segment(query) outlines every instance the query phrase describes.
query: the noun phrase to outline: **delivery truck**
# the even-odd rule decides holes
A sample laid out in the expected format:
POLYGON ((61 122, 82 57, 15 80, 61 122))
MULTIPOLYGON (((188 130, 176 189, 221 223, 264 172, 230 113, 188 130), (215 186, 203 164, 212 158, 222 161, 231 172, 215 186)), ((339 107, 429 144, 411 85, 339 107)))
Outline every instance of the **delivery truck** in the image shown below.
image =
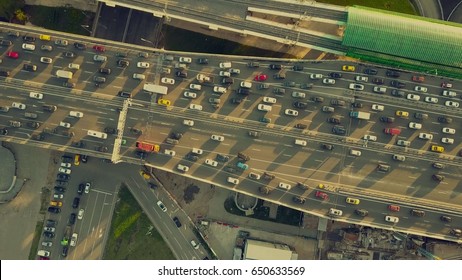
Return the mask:
POLYGON ((69 71, 61 70, 57 70, 56 72, 56 76, 59 78, 72 79, 73 75, 73 73, 69 71))

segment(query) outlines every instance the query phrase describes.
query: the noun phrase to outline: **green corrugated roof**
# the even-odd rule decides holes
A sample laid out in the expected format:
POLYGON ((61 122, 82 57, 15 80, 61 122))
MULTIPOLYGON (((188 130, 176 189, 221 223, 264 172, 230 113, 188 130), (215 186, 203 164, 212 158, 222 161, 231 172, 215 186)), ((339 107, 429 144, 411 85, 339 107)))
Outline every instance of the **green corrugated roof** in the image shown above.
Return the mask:
POLYGON ((343 45, 350 47, 421 61, 455 67, 462 67, 462 25, 453 23, 449 24, 443 21, 431 20, 424 20, 418 17, 372 9, 368 9, 363 7, 349 7, 348 12, 348 20, 344 34, 343 45))

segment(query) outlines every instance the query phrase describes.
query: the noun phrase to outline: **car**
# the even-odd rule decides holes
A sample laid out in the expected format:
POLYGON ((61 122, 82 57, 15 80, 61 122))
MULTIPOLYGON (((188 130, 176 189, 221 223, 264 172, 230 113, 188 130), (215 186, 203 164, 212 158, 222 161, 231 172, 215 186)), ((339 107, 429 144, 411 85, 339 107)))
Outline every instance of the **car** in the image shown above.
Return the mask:
POLYGON ((293 103, 293 107, 300 109, 306 109, 308 105, 306 102, 296 101, 293 103))
POLYGON ((409 94, 405 97, 409 100, 418 101, 420 100, 420 96, 415 94, 409 94))
POLYGON ((195 240, 191 240, 190 243, 194 249, 197 249, 195 250, 199 249, 200 246, 199 245, 195 240))
POLYGON ((400 72, 392 70, 390 70, 390 69, 386 71, 386 75, 389 77, 397 78, 400 77, 400 72))
POLYGON ((403 91, 395 89, 394 88, 391 92, 391 95, 397 97, 404 98, 406 95, 407 94, 403 91))
MULTIPOLYGON (((67 52, 63 52, 63 56, 69 58, 73 58, 75 57, 75 53, 74 52, 66 51, 67 52)), ((95 61, 95 58, 94 59, 95 61)))
POLYGON ((431 140, 433 139, 433 135, 428 133, 420 133, 418 137, 421 139, 427 140, 431 140))
POLYGON ((405 161, 406 157, 402 155, 400 155, 394 154, 393 156, 392 154, 392 159, 397 161, 401 161, 401 162, 405 161))
POLYGON ((321 143, 321 148, 325 150, 333 150, 334 148, 335 147, 331 144, 321 143))
POLYGON ((58 207, 51 206, 47 208, 48 212, 53 213, 60 213, 61 211, 62 210, 58 207))
POLYGON ((26 42, 35 42, 36 40, 36 38, 32 36, 26 35, 24 36, 23 37, 23 41, 26 42))
POLYGON ((455 97, 457 96, 456 92, 447 90, 443 90, 442 93, 443 96, 450 97, 455 97))
POLYGON ((54 244, 52 242, 48 241, 45 241, 41 242, 41 245, 45 247, 50 247, 54 244))
POLYGON ((346 203, 350 204, 357 205, 361 202, 360 201, 359 199, 347 197, 346 199, 346 203))
POLYGON ((451 101, 446 101, 445 104, 445 106, 449 107, 458 108, 459 108, 459 102, 451 101))
POLYGON ((452 118, 444 116, 440 116, 439 115, 438 120, 440 123, 444 123, 448 124, 452 123, 452 118))
POLYGON ((197 61, 198 64, 202 64, 205 65, 209 63, 208 59, 206 58, 198 58, 197 61))
POLYGON ((85 50, 86 48, 86 44, 78 42, 76 42, 73 44, 76 49, 81 50, 85 50))
POLYGON ((453 87, 452 83, 446 82, 442 82, 441 85, 442 88, 452 88, 453 87))
POLYGON ((213 88, 213 92, 221 94, 225 94, 227 90, 225 87, 215 86, 213 88))
POLYGON ((417 130, 422 128, 422 124, 414 122, 410 122, 408 126, 409 126, 409 128, 415 129, 417 130))
POLYGON ((384 106, 382 105, 377 104, 373 104, 371 108, 373 109, 371 110, 378 111, 382 111, 384 110, 384 106))
POLYGON ((447 144, 454 144, 454 139, 452 138, 443 137, 441 140, 442 143, 447 144))
POLYGON ((40 60, 41 63, 50 64, 53 62, 52 58, 46 57, 41 57, 40 60))
POLYGON ((419 86, 415 86, 414 89, 415 91, 420 92, 426 93, 428 90, 428 88, 427 87, 419 86))
POLYGON ((255 180, 259 180, 261 177, 261 175, 256 173, 250 172, 248 176, 250 178, 255 180))
POLYGON ((364 85, 355 83, 350 83, 349 85, 349 89, 353 90, 362 91, 364 90, 364 85))
POLYGON ((382 87, 377 86, 373 87, 373 92, 377 93, 382 94, 386 93, 387 88, 383 87, 382 87))
POLYGON ((71 124, 67 122, 62 122, 62 120, 59 124, 59 126, 66 128, 70 128, 71 126, 71 124))
POLYGON ((399 218, 394 216, 387 216, 389 215, 385 216, 385 221, 393 223, 397 223, 399 222, 399 218))
POLYGON ((220 71, 219 74, 220 77, 230 77, 231 75, 231 73, 227 71, 220 71))
POLYGON ((68 224, 73 225, 75 224, 77 216, 76 213, 71 213, 68 221, 68 224))
POLYGON ((365 74, 370 75, 374 75, 378 74, 378 71, 376 69, 370 68, 366 68, 364 71, 365 74))
POLYGON ((150 67, 150 64, 147 62, 138 62, 137 65, 138 68, 146 69, 150 67))
POLYGON ((299 112, 297 110, 289 109, 285 109, 284 113, 286 114, 284 115, 293 116, 298 116, 299 112))
POLYGON ((327 106, 323 106, 321 109, 323 112, 332 113, 336 110, 335 109, 334 107, 327 106))
POLYGON ((218 166, 218 162, 214 160, 210 159, 206 159, 205 162, 205 164, 215 167, 218 166))
POLYGON ((86 182, 85 185, 84 193, 87 194, 88 194, 90 190, 91 184, 90 182, 86 182))
POLYGON ((425 102, 430 103, 436 103, 434 104, 438 103, 438 98, 434 97, 426 96, 424 99, 425 102))
MULTIPOLYGON (((177 77, 183 78, 187 78, 188 74, 185 70, 180 70, 182 71, 177 71, 176 74, 177 77)), ((167 68, 166 68, 169 72, 171 70, 167 68)))
POLYGON ((161 83, 172 85, 176 84, 175 83, 175 80, 171 78, 167 78, 165 77, 161 79, 161 83))
POLYGON ((334 79, 338 79, 342 78, 342 74, 337 72, 332 72, 328 74, 328 76, 334 79))
POLYGON ((432 177, 433 180, 436 181, 441 182, 443 181, 445 177, 442 175, 437 174, 433 174, 432 177))
POLYGON ((331 100, 330 104, 334 106, 340 107, 341 106, 345 106, 346 104, 346 102, 342 100, 336 99, 332 99, 334 100, 331 100))
POLYGON ((44 227, 43 230, 46 231, 51 232, 55 232, 56 230, 56 228, 54 227, 44 227))
POLYGON ((14 108, 22 110, 25 110, 26 109, 26 105, 22 103, 14 102, 13 102, 11 107, 14 108))
POLYGON ((26 63, 24 63, 23 66, 23 70, 31 72, 36 72, 37 70, 37 66, 32 64, 26 63))
POLYGON ((450 223, 452 222, 452 218, 450 216, 442 215, 441 217, 440 215, 440 220, 443 222, 450 223))
POLYGON ((183 124, 187 126, 192 126, 190 127, 194 126, 194 121, 192 120, 185 120, 187 119, 183 120, 183 124))
POLYGON ((202 111, 203 108, 202 105, 194 104, 190 104, 189 107, 189 109, 202 111))
POLYGON ((250 131, 249 130, 248 135, 252 137, 257 138, 259 137, 259 132, 257 131, 250 131))
POLYGON ((268 76, 264 74, 259 74, 255 76, 254 79, 256 81, 266 81, 268 78, 268 76))
POLYGON ((54 190, 55 192, 59 194, 61 194, 65 192, 65 188, 64 187, 56 186, 55 185, 54 190))
POLYGON ((322 79, 323 77, 323 75, 321 74, 310 74, 310 79, 315 80, 322 79))
POLYGON ((85 210, 84 209, 80 209, 78 212, 78 217, 77 215, 78 219, 78 220, 82 220, 84 215, 85 210))
POLYGON ((381 122, 389 123, 393 123, 395 121, 394 117, 385 116, 381 116, 380 119, 381 122))
POLYGON ((117 66, 121 67, 125 67, 124 68, 129 66, 129 64, 130 64, 128 60, 121 59, 117 61, 117 66))
POLYGON ((364 135, 362 139, 365 140, 372 141, 376 142, 374 141, 377 141, 377 136, 371 135, 364 135))
POLYGON ((167 208, 166 207, 163 203, 163 202, 159 200, 157 203, 156 203, 161 210, 163 212, 167 212, 167 208))
POLYGON ((271 104, 275 104, 277 101, 277 99, 276 98, 268 97, 264 96, 266 97, 263 97, 263 102, 271 104))
POLYGON ((8 51, 7 53, 7 57, 14 59, 18 59, 19 57, 19 53, 17 52, 12 51, 8 51))
POLYGON ((46 231, 43 233, 43 236, 46 238, 53 238, 55 237, 55 233, 50 232, 46 231))
POLYGON ((452 229, 449 231, 449 235, 450 234, 454 236, 458 237, 462 236, 462 230, 460 229, 452 229))
POLYGON ((171 101, 166 99, 161 98, 159 99, 158 99, 157 103, 160 105, 166 106, 170 106, 171 105, 171 101))
POLYGON ((444 127, 442 130, 443 133, 450 134, 455 134, 456 132, 456 130, 452 128, 444 127))
POLYGON ((211 138, 213 140, 221 142, 224 141, 225 138, 223 136, 219 135, 212 135, 211 138))
POLYGON ((80 203, 80 198, 78 197, 76 197, 73 199, 72 208, 76 209, 76 207, 77 209, 80 203))
POLYGON ((332 129, 332 131, 333 133, 338 135, 342 135, 346 134, 346 130, 345 127, 337 125, 335 125, 332 129))
POLYGON ((173 217, 173 220, 175 224, 179 229, 182 225, 178 217, 173 217))
POLYGON ((246 89, 251 89, 252 85, 252 83, 247 81, 243 81, 240 83, 240 87, 246 89))
POLYGON ((192 58, 188 57, 179 57, 179 62, 182 63, 188 63, 186 64, 192 63, 192 58))
POLYGON ((328 119, 327 117, 327 122, 330 123, 336 124, 340 124, 340 118, 336 117, 329 117, 328 119))
POLYGON ((105 47, 101 45, 94 45, 93 48, 96 52, 105 52, 105 47))
POLYGON ((335 84, 335 80, 334 79, 326 78, 322 80, 322 83, 328 85, 333 85, 335 84))
POLYGON ((398 205, 392 205, 394 204, 388 206, 388 210, 394 212, 399 212, 400 210, 400 206, 398 205))
POLYGON ((54 42, 55 45, 62 46, 68 46, 69 42, 67 40, 61 39, 56 39, 54 42))
POLYGON ((178 132, 173 132, 170 134, 170 138, 173 139, 177 140, 181 140, 181 139, 183 136, 183 134, 178 132))
POLYGON ((189 167, 181 164, 178 164, 177 167, 177 169, 183 172, 185 172, 189 171, 189 167))
POLYGON ((361 82, 365 82, 367 83, 369 78, 366 76, 361 76, 359 75, 355 77, 355 80, 361 82))
POLYGON ((272 110, 272 106, 264 104, 258 104, 257 108, 259 111, 270 112, 272 110))
POLYGON ((330 208, 329 211, 329 215, 332 216, 341 216, 343 215, 343 211, 338 209, 332 208, 330 208))
POLYGON ((323 200, 327 200, 328 198, 328 194, 324 192, 318 191, 315 192, 315 197, 316 197, 323 200))
POLYGON ((413 82, 417 82, 421 83, 425 81, 425 77, 423 76, 412 76, 412 80, 413 82))
POLYGON ((359 216, 366 217, 368 215, 368 211, 364 209, 355 209, 354 213, 359 216))
POLYGON ((13 42, 9 40, 0 40, 0 45, 3 46, 9 46, 13 45, 13 42))
POLYGON ((8 135, 8 130, 6 128, 2 128, 1 130, 0 128, 0 135, 4 135, 2 136, 8 135))
POLYGON ((372 81, 372 83, 379 85, 383 85, 384 83, 384 79, 382 78, 373 78, 372 81))
POLYGON ((306 94, 303 92, 301 92, 293 91, 291 95, 294 98, 306 98, 306 94))
POLYGON ((406 118, 410 117, 409 116, 409 112, 403 111, 398 110, 398 111, 395 112, 395 115, 399 117, 406 118))
POLYGON ((17 121, 9 120, 9 122, 8 122, 11 127, 20 128, 22 125, 20 121, 17 121))
POLYGON ((355 71, 355 66, 347 65, 343 65, 342 67, 342 71, 353 72, 355 71))
POLYGON ((263 117, 259 119, 260 122, 265 123, 271 123, 271 119, 266 117, 263 117))
POLYGON ((280 70, 282 69, 282 65, 280 64, 270 64, 269 67, 269 69, 274 70, 280 70))
POLYGON ((99 69, 99 73, 108 75, 111 74, 111 69, 109 68, 104 67, 99 69))
POLYGON ((439 153, 443 153, 445 149, 443 148, 445 147, 435 145, 431 145, 430 148, 431 151, 439 153))

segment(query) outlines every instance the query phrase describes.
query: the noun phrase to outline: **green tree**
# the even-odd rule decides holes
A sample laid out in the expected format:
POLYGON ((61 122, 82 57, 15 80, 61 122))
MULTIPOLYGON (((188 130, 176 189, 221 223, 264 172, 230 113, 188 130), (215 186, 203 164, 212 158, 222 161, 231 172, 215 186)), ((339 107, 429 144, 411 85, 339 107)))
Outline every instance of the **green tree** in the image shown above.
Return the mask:
POLYGON ((4 17, 8 20, 10 20, 15 17, 15 13, 18 9, 22 9, 25 5, 25 1, 23 0, 0 0, 0 17, 4 17))

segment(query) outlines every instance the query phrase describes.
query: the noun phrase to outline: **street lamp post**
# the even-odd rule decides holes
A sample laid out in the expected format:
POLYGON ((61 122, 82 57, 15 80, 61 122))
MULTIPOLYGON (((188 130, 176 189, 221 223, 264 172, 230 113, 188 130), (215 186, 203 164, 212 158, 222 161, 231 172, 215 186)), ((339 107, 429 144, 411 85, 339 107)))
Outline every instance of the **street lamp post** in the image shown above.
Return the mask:
POLYGON ((153 47, 155 48, 156 47, 154 43, 151 41, 144 38, 140 38, 141 41, 146 42, 152 44, 153 47))
POLYGON ((90 26, 88 25, 81 25, 82 28, 91 34, 93 32, 89 30, 86 28, 90 28, 90 26))

